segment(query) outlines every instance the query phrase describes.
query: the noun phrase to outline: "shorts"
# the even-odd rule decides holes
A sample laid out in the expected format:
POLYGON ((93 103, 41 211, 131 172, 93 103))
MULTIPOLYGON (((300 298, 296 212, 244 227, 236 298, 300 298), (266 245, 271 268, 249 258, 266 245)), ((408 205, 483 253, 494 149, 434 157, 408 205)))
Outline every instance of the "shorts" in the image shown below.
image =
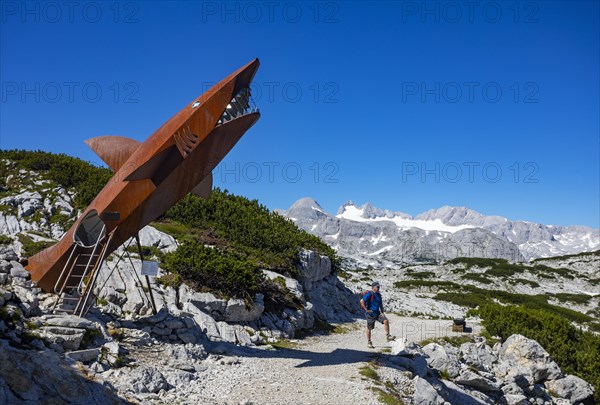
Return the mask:
POLYGON ((381 322, 379 323, 384 324, 384 321, 387 320, 386 316, 382 314, 376 317, 373 317, 368 314, 365 314, 367 322, 367 327, 369 330, 373 330, 376 322, 381 322))

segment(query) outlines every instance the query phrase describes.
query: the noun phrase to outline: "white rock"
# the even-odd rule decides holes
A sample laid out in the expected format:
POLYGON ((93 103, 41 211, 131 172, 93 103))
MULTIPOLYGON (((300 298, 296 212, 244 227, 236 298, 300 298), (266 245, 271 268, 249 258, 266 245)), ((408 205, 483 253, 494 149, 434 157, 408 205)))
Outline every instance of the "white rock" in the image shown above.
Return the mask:
POLYGON ((415 389, 413 400, 415 405, 441 405, 445 403, 445 401, 437 392, 430 383, 426 380, 418 376, 416 376, 413 381, 414 381, 415 389))
POLYGON ((579 377, 572 375, 567 375, 566 377, 559 379, 546 381, 545 384, 546 388, 562 398, 569 400, 571 404, 578 403, 592 397, 594 391, 591 385, 579 377))
POLYGON ((257 294, 254 303, 247 307, 244 300, 235 298, 231 298, 227 303, 225 315, 225 321, 230 322, 251 322, 259 319, 264 310, 264 305, 263 301, 264 297, 262 294, 257 294))
POLYGON ((311 250, 301 249, 299 253, 299 263, 297 266, 300 274, 299 281, 301 282, 305 289, 311 289, 314 282, 322 280, 331 273, 331 260, 326 256, 322 256, 311 250))
POLYGON ((429 366, 438 370, 446 370, 451 378, 455 378, 460 373, 460 364, 457 355, 451 351, 452 350, 436 343, 430 343, 422 348, 427 357, 427 362, 429 366))
POLYGON ((145 226, 139 233, 140 241, 143 246, 153 246, 158 248, 164 252, 171 252, 177 250, 177 242, 173 237, 150 226, 145 226))
POLYGON ((407 353, 405 350, 406 348, 406 339, 402 337, 399 337, 392 342, 391 347, 391 354, 394 355, 401 355, 407 353))
MULTIPOLYGON (((503 370, 510 375, 522 375, 530 380, 531 384, 538 383, 547 379, 555 379, 561 377, 561 372, 558 366, 540 344, 534 340, 525 337, 521 335, 516 334, 510 336, 502 345, 499 351, 499 359, 509 364, 503 370)), ((497 368, 502 371, 502 366, 497 368)), ((502 372, 499 377, 503 377, 502 372)))

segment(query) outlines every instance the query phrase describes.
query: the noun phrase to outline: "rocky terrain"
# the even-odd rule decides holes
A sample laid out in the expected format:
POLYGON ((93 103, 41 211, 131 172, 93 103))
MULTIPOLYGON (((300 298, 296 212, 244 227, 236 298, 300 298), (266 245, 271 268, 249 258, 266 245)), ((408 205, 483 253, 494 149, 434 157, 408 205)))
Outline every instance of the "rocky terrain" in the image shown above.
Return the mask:
MULTIPOLYGON (((84 318, 52 313, 57 295, 45 293, 35 286, 20 262, 31 251, 54 242, 79 213, 72 207, 76 192, 61 187, 34 171, 11 171, 0 194, 0 403, 87 403, 276 404, 302 403, 311 404, 383 403, 392 404, 560 404, 593 403, 593 386, 580 378, 562 371, 546 350, 535 341, 515 333, 503 342, 492 336, 484 337, 480 318, 466 316, 470 306, 440 299, 439 289, 453 291, 452 284, 433 285, 437 282, 468 284, 482 289, 504 291, 531 296, 545 294, 549 303, 571 308, 598 320, 599 255, 546 259, 513 268, 509 262, 455 262, 387 267, 348 267, 337 273, 328 257, 303 249, 298 252, 296 278, 262 269, 264 276, 280 284, 298 305, 268 312, 263 294, 256 294, 251 301, 197 291, 184 283, 176 288, 151 277, 151 289, 159 311, 153 315, 146 282, 139 277, 140 257, 124 246, 106 260, 96 287, 96 303, 84 318), (375 349, 367 349, 357 300, 373 279, 379 279, 396 341, 385 344, 382 328, 374 330, 375 349), (467 317, 467 333, 451 331, 453 317, 467 317)), ((148 226, 141 233, 141 244, 162 253, 177 250, 179 243, 175 237, 148 226)), ((586 319, 585 328, 594 323, 586 319)))
MULTIPOLYGON (((493 344, 474 334, 452 333, 449 328, 452 322, 419 320, 391 315, 392 331, 404 336, 389 344, 383 344, 382 329, 376 329, 373 339, 377 349, 366 349, 362 322, 349 321, 330 331, 299 340, 280 340, 272 336, 288 336, 289 330, 281 320, 260 325, 262 316, 246 323, 215 321, 203 306, 210 301, 195 301, 186 295, 185 304, 167 301, 157 315, 120 317, 105 315, 102 308, 91 311, 85 319, 64 315, 50 315, 46 306, 52 298, 32 285, 17 263, 11 248, 2 248, 2 270, 7 275, 4 286, 0 287, 2 303, 0 381, 0 403, 37 403, 46 400, 69 403, 160 403, 275 404, 294 403, 321 404, 330 403, 343 404, 356 400, 366 403, 445 404, 524 404, 528 403, 551 404, 591 403, 592 386, 576 376, 564 374, 539 343, 515 334, 502 343, 493 344)), ((468 320, 468 325, 477 326, 476 320, 468 320)))
POLYGON ((367 203, 360 207, 350 201, 339 208, 337 215, 328 214, 314 199, 304 198, 297 201, 287 210, 278 212, 292 220, 302 229, 318 236, 334 247, 339 254, 355 265, 379 267, 391 267, 401 264, 423 262, 438 262, 459 257, 504 258, 513 261, 518 261, 597 250, 600 246, 600 230, 582 226, 551 226, 522 221, 512 221, 500 216, 486 216, 464 207, 444 207, 424 212, 414 217, 404 213, 380 209, 367 203))

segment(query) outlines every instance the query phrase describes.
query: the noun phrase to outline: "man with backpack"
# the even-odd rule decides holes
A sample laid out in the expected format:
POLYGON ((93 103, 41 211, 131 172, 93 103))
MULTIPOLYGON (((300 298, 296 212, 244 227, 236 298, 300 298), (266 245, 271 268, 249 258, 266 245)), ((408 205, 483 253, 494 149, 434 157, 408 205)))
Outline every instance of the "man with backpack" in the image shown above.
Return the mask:
POLYGON ((368 348, 374 348, 371 339, 371 332, 374 328, 377 321, 384 325, 384 329, 386 333, 387 341, 392 341, 396 338, 389 333, 389 321, 385 315, 380 290, 380 283, 376 281, 371 284, 372 290, 365 292, 360 300, 360 304, 365 313, 367 324, 367 329, 366 334, 368 341, 368 348))

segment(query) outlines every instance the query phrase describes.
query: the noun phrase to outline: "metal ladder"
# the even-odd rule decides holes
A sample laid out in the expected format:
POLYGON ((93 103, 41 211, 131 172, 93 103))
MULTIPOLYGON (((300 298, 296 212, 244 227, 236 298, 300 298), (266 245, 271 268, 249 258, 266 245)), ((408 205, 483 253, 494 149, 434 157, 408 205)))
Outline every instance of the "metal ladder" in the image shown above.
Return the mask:
POLYGON ((93 289, 97 279, 101 265, 104 261, 107 249, 114 234, 114 230, 108 236, 104 235, 105 228, 104 226, 101 233, 102 235, 94 245, 90 246, 85 246, 79 243, 74 243, 68 259, 55 285, 54 289, 55 293, 59 296, 52 309, 52 313, 63 313, 82 316, 88 311, 92 301, 90 299, 93 294, 93 289))

